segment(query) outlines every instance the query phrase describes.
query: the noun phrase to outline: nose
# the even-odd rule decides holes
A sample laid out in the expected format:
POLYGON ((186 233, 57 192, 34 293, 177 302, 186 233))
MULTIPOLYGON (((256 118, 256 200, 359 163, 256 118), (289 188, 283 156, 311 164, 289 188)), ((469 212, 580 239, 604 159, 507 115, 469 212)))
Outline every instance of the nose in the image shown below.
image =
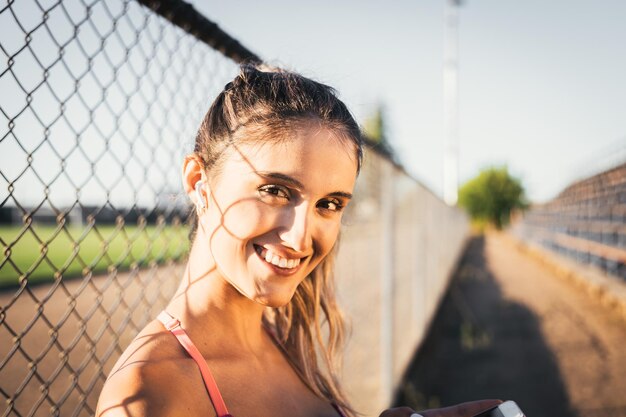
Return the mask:
POLYGON ((305 252, 311 247, 312 243, 311 231, 312 223, 311 214, 307 204, 303 204, 305 203, 290 207, 290 212, 284 216, 284 223, 280 229, 279 233, 279 237, 285 245, 298 252, 305 252))

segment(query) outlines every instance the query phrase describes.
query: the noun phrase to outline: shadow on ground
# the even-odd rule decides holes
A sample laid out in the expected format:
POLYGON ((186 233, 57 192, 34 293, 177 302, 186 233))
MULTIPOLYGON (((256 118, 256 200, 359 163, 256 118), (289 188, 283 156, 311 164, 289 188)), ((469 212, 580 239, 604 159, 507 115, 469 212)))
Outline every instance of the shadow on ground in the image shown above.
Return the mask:
POLYGON ((529 417, 567 417, 577 415, 572 410, 554 356, 543 339, 537 319, 532 312, 522 305, 503 299, 498 283, 490 272, 485 259, 485 238, 476 236, 470 242, 426 339, 410 365, 396 397, 396 405, 407 405, 417 410, 450 405, 471 400, 489 398, 514 399, 529 417))

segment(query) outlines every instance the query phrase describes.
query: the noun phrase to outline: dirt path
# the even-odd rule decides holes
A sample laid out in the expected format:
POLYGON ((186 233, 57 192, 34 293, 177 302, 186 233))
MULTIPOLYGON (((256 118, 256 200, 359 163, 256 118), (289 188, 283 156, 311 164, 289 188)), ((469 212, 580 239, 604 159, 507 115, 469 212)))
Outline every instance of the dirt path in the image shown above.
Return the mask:
POLYGON ((154 317, 171 296, 182 272, 181 265, 167 265, 84 280, 78 279, 50 285, 39 285, 21 292, 10 290, 0 292, 0 397, 4 400, 0 406, 0 416, 65 416, 88 417, 93 415, 99 393, 105 378, 123 349, 140 329, 154 317))
POLYGON ((622 319, 527 255, 520 252, 508 241, 496 235, 472 240, 426 341, 409 371, 398 401, 420 408, 456 403, 479 398, 515 399, 530 417, 550 416, 613 417, 626 416, 626 323, 622 319))

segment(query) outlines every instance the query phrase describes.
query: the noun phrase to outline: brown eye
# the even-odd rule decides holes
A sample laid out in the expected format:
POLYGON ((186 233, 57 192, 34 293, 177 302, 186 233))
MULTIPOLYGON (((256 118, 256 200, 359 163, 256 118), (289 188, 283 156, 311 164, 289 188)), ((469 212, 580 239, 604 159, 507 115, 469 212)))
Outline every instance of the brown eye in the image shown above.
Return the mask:
POLYGON ((318 203, 318 207, 328 211, 340 211, 343 207, 343 206, 339 200, 324 200, 318 203))
POLYGON ((270 196, 278 198, 289 199, 290 197, 289 189, 283 186, 277 185, 264 185, 259 188, 259 193, 263 196, 270 196))

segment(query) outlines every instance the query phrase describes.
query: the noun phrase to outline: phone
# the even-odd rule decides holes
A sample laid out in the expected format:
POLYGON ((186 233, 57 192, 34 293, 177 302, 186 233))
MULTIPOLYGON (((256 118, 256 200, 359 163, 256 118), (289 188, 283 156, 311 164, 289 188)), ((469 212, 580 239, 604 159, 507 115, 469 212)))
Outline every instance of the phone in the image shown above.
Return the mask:
POLYGON ((473 417, 525 417, 524 413, 514 401, 507 401, 502 403, 497 406, 482 412, 473 417))

